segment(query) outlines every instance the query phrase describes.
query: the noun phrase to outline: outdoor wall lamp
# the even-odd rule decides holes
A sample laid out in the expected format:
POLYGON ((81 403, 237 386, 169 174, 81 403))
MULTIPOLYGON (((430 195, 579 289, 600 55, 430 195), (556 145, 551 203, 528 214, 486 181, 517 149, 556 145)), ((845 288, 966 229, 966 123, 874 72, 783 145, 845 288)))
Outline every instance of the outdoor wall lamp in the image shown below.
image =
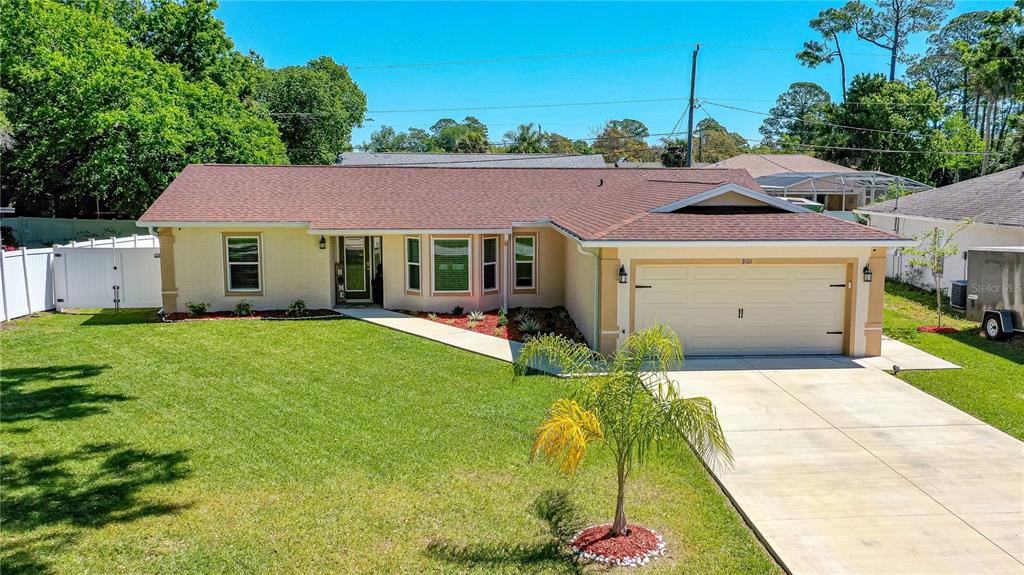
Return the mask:
POLYGON ((862 271, 863 275, 864 282, 869 283, 872 281, 872 271, 868 265, 865 265, 862 271))
POLYGON ((319 249, 324 250, 322 249, 326 249, 326 240, 323 234, 319 240, 319 249))
POLYGON ((627 284, 627 273, 623 265, 620 265, 618 272, 618 284, 627 284))

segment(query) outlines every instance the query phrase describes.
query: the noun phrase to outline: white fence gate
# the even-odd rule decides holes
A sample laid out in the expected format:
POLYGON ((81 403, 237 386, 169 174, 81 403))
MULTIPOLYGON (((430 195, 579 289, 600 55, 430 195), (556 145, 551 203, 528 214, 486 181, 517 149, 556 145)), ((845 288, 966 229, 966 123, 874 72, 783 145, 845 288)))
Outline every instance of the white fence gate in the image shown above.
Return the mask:
POLYGON ((121 247, 114 242, 108 247, 55 247, 53 264, 55 304, 58 310, 68 308, 157 307, 161 305, 160 262, 158 247, 121 247))
POLYGON ((2 305, 0 312, 0 321, 4 321, 32 313, 54 308, 51 263, 53 256, 52 247, 38 249, 24 249, 13 251, 3 251, 0 255, 0 298, 2 305))
POLYGON ((53 248, 25 249, 0 252, 0 322, 45 310, 78 307, 160 307, 160 290, 159 245, 156 236, 135 236, 83 241, 53 248))

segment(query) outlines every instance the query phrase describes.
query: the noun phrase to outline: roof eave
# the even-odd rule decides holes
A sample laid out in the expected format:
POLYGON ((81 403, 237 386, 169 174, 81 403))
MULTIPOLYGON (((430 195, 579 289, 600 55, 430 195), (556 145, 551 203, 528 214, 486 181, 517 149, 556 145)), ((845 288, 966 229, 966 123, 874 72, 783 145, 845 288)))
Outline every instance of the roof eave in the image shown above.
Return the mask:
POLYGON ((866 246, 875 247, 909 247, 918 245, 916 241, 902 238, 890 239, 847 239, 825 240, 688 240, 684 241, 662 240, 583 240, 579 242, 583 248, 665 248, 688 247, 782 247, 788 246, 809 247, 866 246))

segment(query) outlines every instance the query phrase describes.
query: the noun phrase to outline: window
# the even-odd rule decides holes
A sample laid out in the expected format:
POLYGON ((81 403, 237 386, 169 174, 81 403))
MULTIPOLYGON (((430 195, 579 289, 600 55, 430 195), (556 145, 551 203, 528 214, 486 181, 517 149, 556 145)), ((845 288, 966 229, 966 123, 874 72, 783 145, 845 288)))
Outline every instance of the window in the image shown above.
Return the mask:
POLYGON ((260 249, 258 236, 226 236, 227 283, 227 290, 233 292, 257 292, 261 290, 260 279, 260 249))
POLYGON ((433 288, 435 292, 470 292, 470 240, 466 238, 460 238, 444 239, 438 238, 433 240, 432 256, 433 260, 433 288))
POLYGON ((498 289, 498 237, 483 237, 482 278, 482 286, 484 291, 494 291, 498 289))
POLYGON ((531 289, 535 287, 535 250, 536 236, 532 235, 514 236, 515 270, 515 287, 521 289, 531 289))
POLYGON ((420 239, 417 237, 406 237, 406 290, 420 292, 421 270, 421 263, 420 239))

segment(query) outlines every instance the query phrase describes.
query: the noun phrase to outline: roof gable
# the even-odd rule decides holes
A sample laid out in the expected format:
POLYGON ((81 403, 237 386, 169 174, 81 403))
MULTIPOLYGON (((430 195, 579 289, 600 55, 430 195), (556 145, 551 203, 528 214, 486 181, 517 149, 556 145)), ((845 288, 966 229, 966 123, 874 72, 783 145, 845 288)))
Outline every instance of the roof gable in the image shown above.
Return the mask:
POLYGON ((650 211, 654 213, 671 213, 690 206, 725 206, 730 205, 741 206, 749 206, 752 202, 744 201, 729 202, 728 197, 733 196, 738 196, 762 205, 769 206, 788 212, 805 212, 809 210, 791 203, 733 183, 728 183, 656 208, 650 211), (727 200, 724 202, 713 200, 727 200))

